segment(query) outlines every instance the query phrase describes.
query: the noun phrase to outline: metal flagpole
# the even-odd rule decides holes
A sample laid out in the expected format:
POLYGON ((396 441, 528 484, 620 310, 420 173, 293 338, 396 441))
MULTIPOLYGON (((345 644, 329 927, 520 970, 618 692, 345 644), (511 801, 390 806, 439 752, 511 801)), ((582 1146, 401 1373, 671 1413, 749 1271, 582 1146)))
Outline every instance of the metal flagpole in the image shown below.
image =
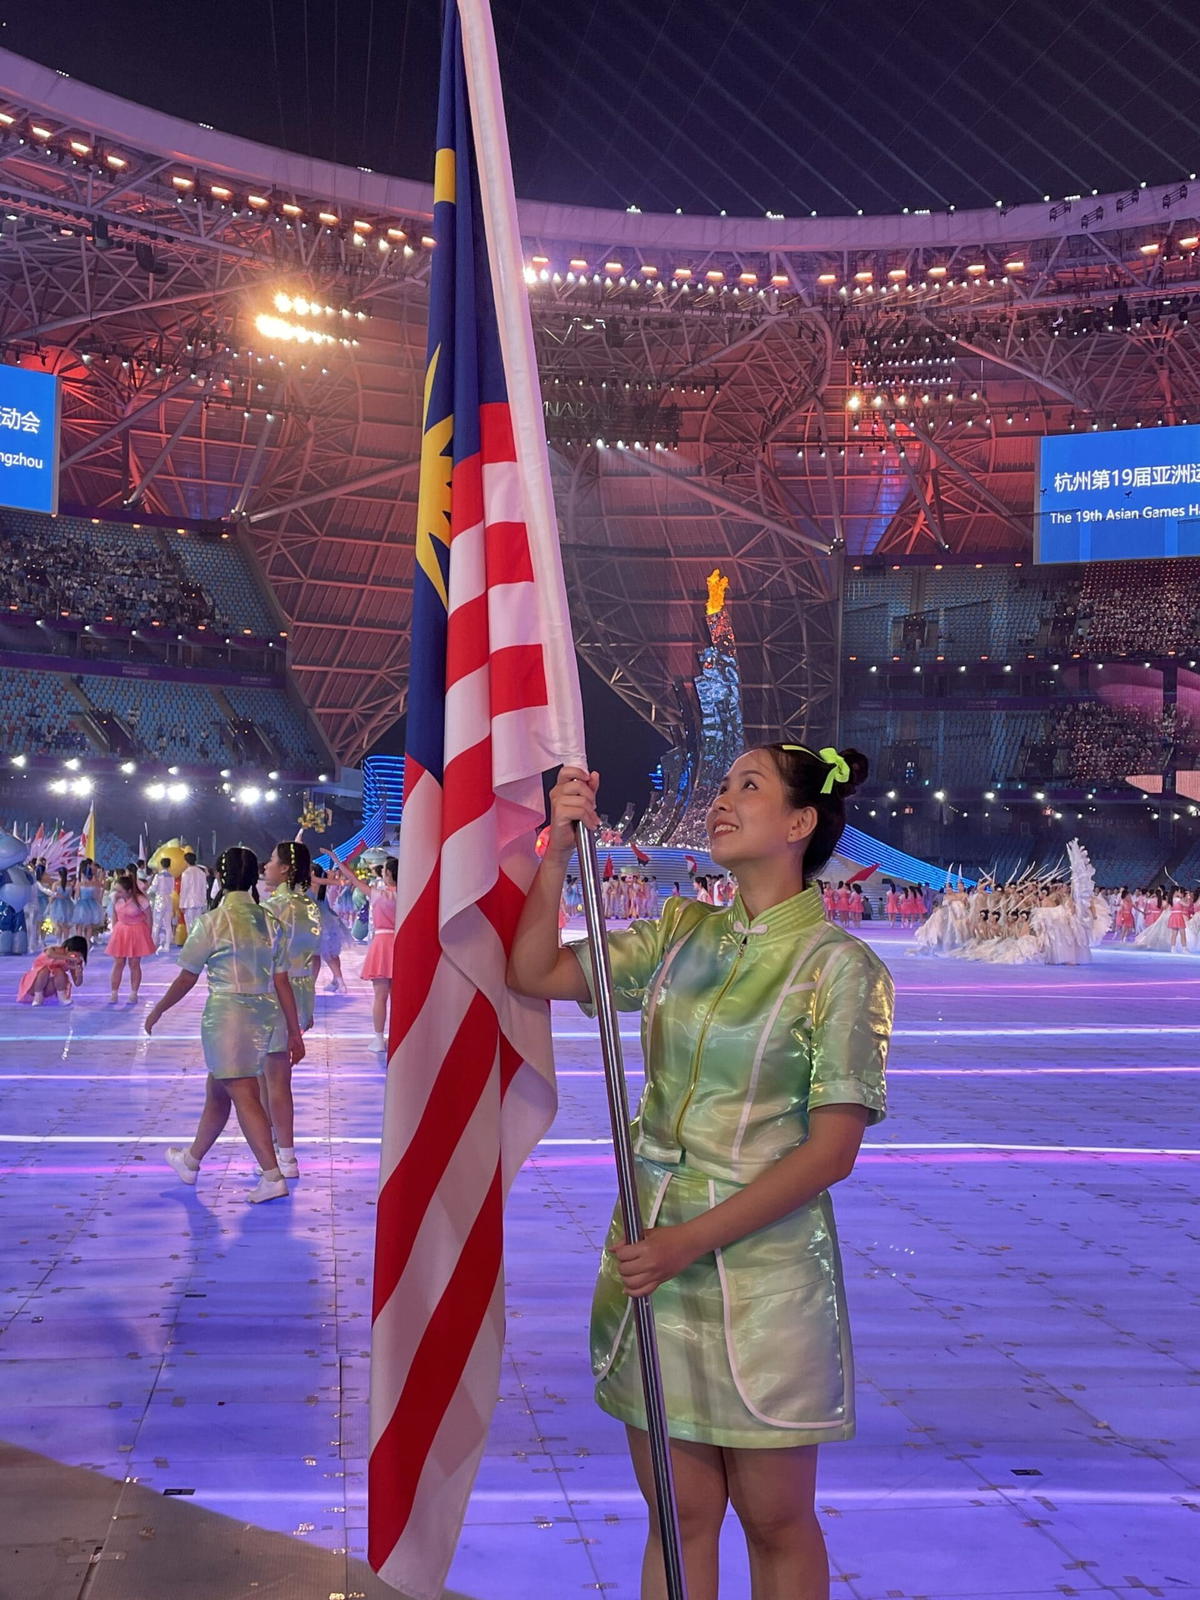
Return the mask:
MULTIPOLYGON (((595 839, 590 829, 576 823, 576 840, 585 918, 593 971, 593 991, 599 1027, 614 1150, 623 1230, 627 1242, 640 1242, 644 1233, 637 1191, 623 1059, 613 994, 595 839)), ((638 1346, 655 1490, 655 1499, 664 1560, 668 1600, 687 1600, 687 1595, 666 1414, 652 1304, 649 1295, 631 1299, 638 1346)))

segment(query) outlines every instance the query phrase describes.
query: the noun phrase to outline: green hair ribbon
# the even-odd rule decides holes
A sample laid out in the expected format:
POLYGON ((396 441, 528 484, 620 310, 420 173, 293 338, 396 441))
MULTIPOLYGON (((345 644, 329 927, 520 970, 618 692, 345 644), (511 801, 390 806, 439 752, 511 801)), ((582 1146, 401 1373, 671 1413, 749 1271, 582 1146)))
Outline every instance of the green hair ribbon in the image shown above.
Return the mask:
POLYGON ((849 765, 840 753, 832 747, 825 747, 815 753, 807 747, 791 744, 784 744, 783 749, 808 754, 824 762, 829 769, 821 790, 822 796, 831 794, 835 782, 848 783, 851 777, 849 765))

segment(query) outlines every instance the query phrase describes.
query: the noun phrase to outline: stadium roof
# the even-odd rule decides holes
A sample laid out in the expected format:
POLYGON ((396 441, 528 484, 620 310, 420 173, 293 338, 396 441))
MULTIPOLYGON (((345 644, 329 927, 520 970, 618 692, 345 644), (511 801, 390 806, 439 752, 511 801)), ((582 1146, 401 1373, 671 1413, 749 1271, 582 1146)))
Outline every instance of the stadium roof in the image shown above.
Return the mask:
MULTIPOLYGON (((717 563, 732 577, 749 736, 828 726, 837 677, 837 597, 846 567, 870 561, 1030 559, 1037 441, 1044 433, 1200 419, 1193 298, 1199 288, 1200 187, 1184 172, 1170 184, 1007 207, 854 217, 696 217, 528 203, 520 207, 569 585, 581 654, 642 715, 669 734, 682 724, 676 685, 694 673, 704 576, 717 563)), ((290 621, 292 668, 339 756, 356 761, 403 711, 409 576, 416 489, 430 190, 424 185, 297 155, 171 118, 0 51, 0 289, 6 357, 56 369, 64 380, 63 499, 100 508, 239 523, 290 621), (281 338, 289 326, 323 330, 335 342, 318 346, 281 338)))

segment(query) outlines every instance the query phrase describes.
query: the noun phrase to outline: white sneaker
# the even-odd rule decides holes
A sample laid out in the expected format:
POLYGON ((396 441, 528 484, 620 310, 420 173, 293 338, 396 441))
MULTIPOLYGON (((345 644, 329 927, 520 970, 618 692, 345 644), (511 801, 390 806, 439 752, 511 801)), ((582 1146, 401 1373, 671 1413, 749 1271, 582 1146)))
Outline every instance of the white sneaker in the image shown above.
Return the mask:
POLYGON ((195 1186, 198 1177, 199 1167, 190 1165, 185 1158, 187 1152, 181 1147, 166 1147, 165 1158, 182 1182, 190 1186, 195 1186))
POLYGON ((276 1179, 269 1179, 265 1175, 260 1177, 258 1182, 245 1196, 246 1202, 256 1204, 275 1199, 288 1197, 289 1191, 286 1182, 282 1176, 276 1179))
POLYGON ((70 994, 65 994, 60 997, 61 1003, 63 1006, 68 1007, 72 1005, 73 1001, 70 994))
MULTIPOLYGON (((297 1180, 299 1176, 299 1168, 298 1159, 293 1155, 290 1159, 278 1154, 277 1159, 278 1169, 285 1180, 297 1180)), ((263 1175, 263 1169, 255 1165, 254 1174, 257 1179, 261 1179, 263 1175)))
POLYGON ((386 1038, 381 1034, 377 1033, 373 1035, 373 1043, 372 1047, 375 1052, 386 1054, 387 1047, 386 1038))
POLYGON ((39 993, 34 995, 31 1002, 32 1006, 41 1006, 43 1003, 43 995, 39 993))

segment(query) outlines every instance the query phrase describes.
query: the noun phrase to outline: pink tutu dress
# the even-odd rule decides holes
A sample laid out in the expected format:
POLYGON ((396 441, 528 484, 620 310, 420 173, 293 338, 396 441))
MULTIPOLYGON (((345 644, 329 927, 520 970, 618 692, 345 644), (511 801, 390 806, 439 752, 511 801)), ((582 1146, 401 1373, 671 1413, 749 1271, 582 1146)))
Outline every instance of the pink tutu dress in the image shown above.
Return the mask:
POLYGON ((395 889, 370 889, 372 936, 361 974, 364 979, 391 979, 396 901, 395 889))
MULTIPOLYGON (((52 953, 44 951, 36 956, 31 966, 21 978, 17 994, 18 1002, 32 1004, 33 998, 32 990, 38 974, 46 970, 56 973, 60 972, 68 974, 68 995, 74 975, 79 969, 79 957, 52 953)), ((54 984, 49 984, 45 991, 45 1002, 57 1004, 58 998, 54 984)))
POLYGON ((156 948, 151 926, 152 911, 148 901, 136 901, 128 896, 123 896, 114 901, 114 922, 107 946, 108 955, 115 958, 144 957, 154 955, 156 948))

